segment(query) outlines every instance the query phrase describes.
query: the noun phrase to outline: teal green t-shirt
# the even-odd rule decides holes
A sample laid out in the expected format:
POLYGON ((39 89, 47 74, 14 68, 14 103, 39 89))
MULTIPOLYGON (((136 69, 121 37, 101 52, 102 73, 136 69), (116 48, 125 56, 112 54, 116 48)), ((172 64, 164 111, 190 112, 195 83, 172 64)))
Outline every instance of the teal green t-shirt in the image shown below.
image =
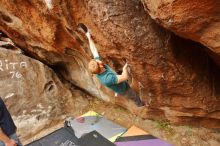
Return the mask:
POLYGON ((117 75, 108 65, 104 65, 106 70, 103 73, 99 74, 96 75, 100 82, 104 85, 113 90, 114 92, 119 93, 124 92, 128 87, 128 85, 126 81, 122 82, 118 84, 117 83, 118 80, 116 75, 117 75))

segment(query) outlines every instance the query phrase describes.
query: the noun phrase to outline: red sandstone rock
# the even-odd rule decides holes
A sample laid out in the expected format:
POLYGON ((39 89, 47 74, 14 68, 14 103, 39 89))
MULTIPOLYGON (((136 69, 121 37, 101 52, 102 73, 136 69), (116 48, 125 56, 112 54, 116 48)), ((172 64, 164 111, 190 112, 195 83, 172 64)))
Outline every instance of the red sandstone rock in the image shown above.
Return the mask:
POLYGON ((146 10, 150 15, 153 19, 166 28, 172 31, 178 35, 185 38, 191 39, 195 41, 199 42, 206 46, 214 52, 219 55, 220 55, 220 0, 142 0, 145 5, 146 10))
MULTIPOLYGON (((109 63, 112 67, 118 71, 122 68, 125 58, 131 65, 131 71, 137 82, 141 82, 140 94, 144 102, 148 102, 150 106, 141 111, 136 108, 130 101, 117 99, 115 102, 121 105, 145 118, 156 119, 167 119, 176 124, 190 124, 199 125, 207 127, 220 127, 220 98, 220 80, 219 76, 220 70, 212 61, 204 50, 206 48, 196 43, 178 37, 156 24, 146 12, 140 0, 114 0, 110 2, 107 0, 68 0, 59 2, 53 1, 51 6, 46 5, 43 1, 10 1, 2 0, 0 3, 0 29, 10 37, 15 43, 32 56, 52 66, 61 75, 70 82, 94 95, 107 101, 109 100, 114 101, 112 92, 101 86, 87 71, 87 63, 89 59, 89 55, 85 38, 79 35, 75 30, 77 23, 85 23, 92 31, 93 37, 105 62, 109 63), (77 40, 85 42, 80 44, 77 40), (18 3, 20 7, 17 7, 18 3)), ((216 41, 211 36, 209 41, 216 41)), ((200 22, 197 26, 200 27, 200 22)), ((210 48, 215 48, 207 45, 210 48)))

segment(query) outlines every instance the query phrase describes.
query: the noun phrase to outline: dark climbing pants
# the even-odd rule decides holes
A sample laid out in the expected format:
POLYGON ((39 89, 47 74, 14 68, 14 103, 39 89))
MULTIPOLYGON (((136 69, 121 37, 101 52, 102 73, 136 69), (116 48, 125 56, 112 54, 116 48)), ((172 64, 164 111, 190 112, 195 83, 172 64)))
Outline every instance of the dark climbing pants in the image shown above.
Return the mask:
POLYGON ((140 98, 136 92, 129 86, 127 90, 123 92, 118 94, 118 95, 129 98, 130 99, 134 101, 136 105, 140 107, 140 106, 144 106, 145 105, 140 99, 140 98))

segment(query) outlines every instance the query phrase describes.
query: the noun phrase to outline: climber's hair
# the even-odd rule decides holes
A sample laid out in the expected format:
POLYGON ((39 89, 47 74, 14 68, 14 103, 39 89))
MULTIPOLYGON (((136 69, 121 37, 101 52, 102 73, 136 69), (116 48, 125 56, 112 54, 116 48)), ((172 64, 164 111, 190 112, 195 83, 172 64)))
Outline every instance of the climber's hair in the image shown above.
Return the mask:
POLYGON ((97 74, 100 73, 101 69, 98 63, 95 59, 93 59, 89 62, 88 67, 89 71, 93 74, 97 74))

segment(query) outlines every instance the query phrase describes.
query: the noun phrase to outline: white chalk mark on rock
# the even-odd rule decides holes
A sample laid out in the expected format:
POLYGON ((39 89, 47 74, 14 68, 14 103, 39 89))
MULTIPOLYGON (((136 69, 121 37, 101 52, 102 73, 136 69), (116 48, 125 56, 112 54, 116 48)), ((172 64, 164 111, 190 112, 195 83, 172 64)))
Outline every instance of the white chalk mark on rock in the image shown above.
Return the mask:
POLYGON ((52 9, 53 8, 52 1, 53 0, 45 0, 46 6, 47 4, 48 9, 52 9))
POLYGON ((7 99, 15 95, 14 93, 10 93, 6 95, 5 98, 6 99, 7 99))

